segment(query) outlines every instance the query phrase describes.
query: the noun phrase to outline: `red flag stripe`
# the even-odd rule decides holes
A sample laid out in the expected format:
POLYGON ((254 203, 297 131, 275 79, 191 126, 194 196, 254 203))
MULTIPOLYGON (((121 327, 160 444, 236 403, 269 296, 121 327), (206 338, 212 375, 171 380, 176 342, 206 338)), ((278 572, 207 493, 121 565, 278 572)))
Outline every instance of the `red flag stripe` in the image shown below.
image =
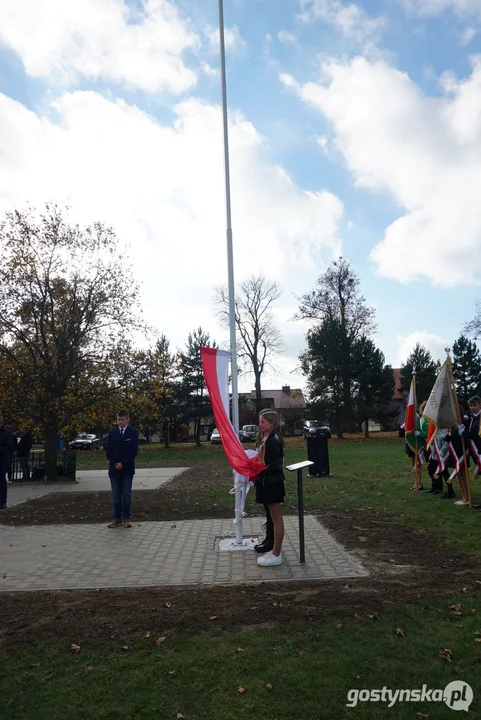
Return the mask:
POLYGON ((267 467, 256 458, 249 459, 236 434, 225 409, 219 385, 218 363, 220 350, 202 347, 200 350, 205 381, 207 386, 217 428, 220 434, 224 451, 232 468, 241 475, 253 478, 260 474, 267 467))

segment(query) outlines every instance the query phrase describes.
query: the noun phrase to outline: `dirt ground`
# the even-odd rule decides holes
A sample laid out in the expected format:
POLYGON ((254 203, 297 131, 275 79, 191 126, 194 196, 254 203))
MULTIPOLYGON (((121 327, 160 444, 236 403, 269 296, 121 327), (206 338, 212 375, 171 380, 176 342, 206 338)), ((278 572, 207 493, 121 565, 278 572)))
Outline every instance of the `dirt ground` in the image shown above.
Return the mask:
POLYGON ((2 594, 2 621, 0 631, 0 647, 6 651, 33 642, 65 636, 85 647, 103 642, 128 643, 141 638, 146 631, 161 635, 272 626, 292 620, 321 621, 328 618, 381 613, 387 609, 415 602, 419 604, 421 612, 436 614, 431 604, 437 597, 455 597, 464 603, 480 596, 481 566, 470 558, 455 551, 439 548, 434 540, 410 531, 385 514, 370 510, 353 510, 345 511, 322 510, 317 513, 320 520, 332 533, 371 573, 369 577, 338 581, 266 583, 250 585, 134 589, 81 591, 6 593, 2 594))

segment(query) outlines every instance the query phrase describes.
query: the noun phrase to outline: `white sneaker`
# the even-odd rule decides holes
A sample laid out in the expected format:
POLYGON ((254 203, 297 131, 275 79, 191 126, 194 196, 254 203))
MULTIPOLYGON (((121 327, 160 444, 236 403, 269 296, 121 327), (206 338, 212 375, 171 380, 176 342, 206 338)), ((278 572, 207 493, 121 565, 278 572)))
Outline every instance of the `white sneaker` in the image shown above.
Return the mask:
POLYGON ((469 501, 460 500, 460 501, 455 504, 462 505, 469 505, 469 501))
POLYGON ((271 552, 270 552, 258 558, 257 563, 260 566, 276 566, 282 564, 282 555, 276 556, 271 552))

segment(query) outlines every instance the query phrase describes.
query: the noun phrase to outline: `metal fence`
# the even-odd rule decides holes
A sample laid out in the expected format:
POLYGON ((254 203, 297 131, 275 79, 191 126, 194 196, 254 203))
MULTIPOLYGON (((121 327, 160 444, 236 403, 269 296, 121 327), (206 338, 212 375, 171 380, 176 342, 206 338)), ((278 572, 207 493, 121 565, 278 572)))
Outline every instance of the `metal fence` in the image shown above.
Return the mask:
MULTIPOLYGON (((45 471, 45 452, 41 451, 35 451, 30 453, 28 460, 27 458, 28 468, 24 467, 24 459, 19 457, 14 453, 8 474, 8 479, 14 482, 46 482, 45 471)), ((76 481, 76 453, 71 450, 68 450, 57 453, 57 482, 76 481)))

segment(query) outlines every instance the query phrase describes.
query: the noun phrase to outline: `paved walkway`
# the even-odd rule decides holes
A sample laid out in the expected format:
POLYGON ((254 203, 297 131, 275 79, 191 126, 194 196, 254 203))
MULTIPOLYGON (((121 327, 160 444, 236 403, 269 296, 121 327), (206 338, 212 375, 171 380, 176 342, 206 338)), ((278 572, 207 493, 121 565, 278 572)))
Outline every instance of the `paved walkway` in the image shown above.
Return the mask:
MULTIPOLYGON (((0 591, 112 587, 166 586, 290 580, 318 580, 364 576, 368 573, 334 540, 313 515, 305 517, 306 562, 302 566, 299 561, 298 519, 288 515, 285 519, 284 564, 273 568, 260 568, 256 563, 257 554, 252 550, 230 552, 217 550, 219 539, 233 534, 232 520, 217 519, 168 522, 134 523, 133 529, 107 529, 106 525, 60 525, 25 527, 0 526, 0 591)), ((244 535, 257 536, 261 534, 262 518, 246 518, 243 523, 244 535)))
MULTIPOLYGON (((110 491, 110 484, 107 470, 78 471, 76 476, 77 482, 46 483, 42 482, 28 483, 20 482, 8 483, 8 506, 11 507, 35 498, 58 492, 87 492, 110 491)), ((157 489, 189 468, 147 468, 137 469, 134 479, 134 489, 157 489)))

